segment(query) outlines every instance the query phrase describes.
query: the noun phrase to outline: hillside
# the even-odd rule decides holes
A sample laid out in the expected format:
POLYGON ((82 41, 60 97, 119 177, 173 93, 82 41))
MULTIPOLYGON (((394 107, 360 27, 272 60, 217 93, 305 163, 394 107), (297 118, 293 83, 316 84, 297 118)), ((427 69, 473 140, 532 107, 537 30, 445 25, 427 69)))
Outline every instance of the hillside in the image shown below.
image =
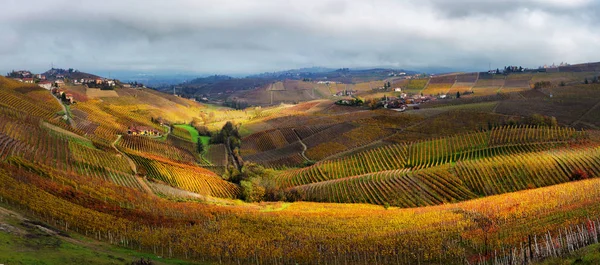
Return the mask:
POLYGON ((53 68, 41 74, 45 75, 47 79, 52 80, 60 79, 61 78, 65 78, 73 80, 78 79, 93 79, 100 78, 100 77, 96 75, 78 71, 79 70, 71 69, 66 69, 68 70, 57 68, 53 68))
POLYGON ((399 78, 417 74, 413 71, 390 69, 352 69, 344 68, 335 70, 324 68, 306 68, 270 73, 266 73, 239 78, 218 75, 199 78, 174 86, 158 87, 159 91, 172 92, 174 88, 177 93, 189 98, 201 98, 205 97, 213 101, 219 101, 240 99, 248 101, 251 105, 271 105, 270 94, 264 91, 270 91, 272 86, 278 82, 295 83, 291 85, 287 85, 285 90, 290 92, 281 92, 274 96, 280 99, 274 99, 274 102, 299 102, 330 97, 341 90, 331 89, 318 84, 320 82, 348 84, 355 84, 366 83, 391 78, 399 78), (301 86, 301 90, 314 88, 319 90, 319 94, 306 95, 302 92, 298 92, 297 84, 308 83, 301 86))
MULTIPOLYGON (((38 86, 0 77, 0 239, 10 243, 0 248, 31 251, 36 248, 20 242, 23 234, 53 233, 36 241, 64 254, 63 262, 72 262, 72 254, 81 253, 81 260, 90 263, 144 256, 157 260, 158 256, 170 258, 164 263, 194 262, 230 264, 313 264, 318 263, 377 264, 484 264, 509 259, 520 264, 544 259, 598 242, 600 209, 600 118, 600 84, 582 84, 581 78, 593 77, 593 72, 522 73, 503 76, 478 73, 457 73, 426 79, 409 79, 382 76, 370 81, 358 71, 341 70, 337 73, 358 78, 349 84, 288 79, 271 82, 253 90, 232 92, 231 97, 262 107, 250 107, 239 110, 198 102, 148 89, 118 88, 108 91, 68 85, 60 89, 79 98, 72 104, 38 86), (346 106, 333 103, 349 91, 367 100, 410 93, 414 100, 427 99, 401 111, 365 106, 346 106), (119 247, 112 250, 89 245, 88 239, 119 247), (460 93, 460 98, 437 98, 426 94, 460 93), (89 257, 89 251, 101 251, 100 257, 89 257), (6 211, 15 211, 18 217, 7 217, 6 211), (26 225, 35 221, 46 229, 26 225)), ((233 80, 223 76, 196 81, 204 86, 233 80)), ((23 257, 14 255, 6 257, 17 261, 23 257)))

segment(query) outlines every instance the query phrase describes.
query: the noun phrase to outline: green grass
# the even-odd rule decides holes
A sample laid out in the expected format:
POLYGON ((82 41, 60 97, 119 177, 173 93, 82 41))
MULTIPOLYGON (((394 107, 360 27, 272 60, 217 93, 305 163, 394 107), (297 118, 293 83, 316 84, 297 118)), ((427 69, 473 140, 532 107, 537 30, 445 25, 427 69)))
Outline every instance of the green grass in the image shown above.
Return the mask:
POLYGON ((174 127, 186 129, 190 134, 193 142, 195 143, 198 141, 199 135, 198 131, 192 126, 187 124, 177 124, 179 125, 174 125, 174 127))
POLYGON ((199 138, 202 143, 205 147, 206 148, 208 148, 210 139, 212 137, 208 136, 199 136, 199 138))
POLYGON ((112 245, 81 236, 77 234, 72 234, 70 238, 57 235, 52 232, 48 233, 49 230, 43 230, 36 225, 39 224, 7 216, 0 216, 0 264, 121 264, 129 264, 133 261, 142 258, 152 260, 153 264, 200 264, 174 259, 161 258, 156 255, 147 253, 142 253, 112 245))
POLYGON ((537 264, 544 265, 563 265, 572 264, 593 265, 600 264, 600 244, 594 244, 576 251, 572 254, 570 254, 564 257, 558 258, 551 258, 537 264))

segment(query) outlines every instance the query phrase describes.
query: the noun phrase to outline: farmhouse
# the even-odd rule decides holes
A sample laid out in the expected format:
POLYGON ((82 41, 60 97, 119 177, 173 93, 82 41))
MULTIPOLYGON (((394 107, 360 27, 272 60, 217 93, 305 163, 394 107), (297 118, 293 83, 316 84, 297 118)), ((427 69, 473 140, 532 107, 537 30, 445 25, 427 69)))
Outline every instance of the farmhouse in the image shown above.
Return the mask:
POLYGON ((73 94, 70 93, 66 93, 65 97, 70 104, 76 103, 75 102, 73 95, 73 94))
POLYGON ((33 78, 32 77, 28 77, 26 78, 22 78, 22 82, 27 83, 33 84, 34 82, 33 78))
POLYGON ((38 83, 39 86, 47 90, 51 90, 52 86, 52 82, 48 81, 42 81, 38 83))
POLYGON ((133 126, 128 127, 128 135, 133 135, 138 136, 136 135, 151 136, 159 136, 161 135, 159 131, 154 128, 145 126, 139 126, 131 125, 133 126))

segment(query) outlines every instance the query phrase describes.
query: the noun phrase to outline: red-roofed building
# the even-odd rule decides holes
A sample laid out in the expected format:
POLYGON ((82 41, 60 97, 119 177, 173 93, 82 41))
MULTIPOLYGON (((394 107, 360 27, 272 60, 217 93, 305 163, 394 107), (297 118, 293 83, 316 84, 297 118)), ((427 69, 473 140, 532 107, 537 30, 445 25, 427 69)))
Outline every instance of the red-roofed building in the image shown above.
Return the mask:
POLYGON ((52 89, 52 82, 48 81, 42 81, 38 83, 39 86, 45 89, 50 90, 52 89))
POLYGON ((151 127, 143 126, 137 126, 133 125, 133 126, 128 127, 128 135, 135 135, 154 136, 159 136, 161 135, 159 131, 156 129, 151 127))

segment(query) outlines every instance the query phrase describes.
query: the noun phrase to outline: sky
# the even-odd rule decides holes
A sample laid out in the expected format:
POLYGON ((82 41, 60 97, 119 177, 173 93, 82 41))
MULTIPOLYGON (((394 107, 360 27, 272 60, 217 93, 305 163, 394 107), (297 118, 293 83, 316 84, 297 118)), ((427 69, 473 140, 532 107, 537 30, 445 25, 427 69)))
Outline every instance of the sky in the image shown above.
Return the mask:
POLYGON ((174 72, 241 75, 317 66, 334 68, 391 67, 412 70, 442 68, 469 71, 493 69, 507 65, 530 67, 562 62, 575 63, 600 61, 599 47, 600 1, 592 0, 398 0, 236 0, 3 0, 0 9, 0 71, 5 72, 15 69, 28 69, 39 73, 51 67, 74 68, 86 72, 103 71, 174 72))

